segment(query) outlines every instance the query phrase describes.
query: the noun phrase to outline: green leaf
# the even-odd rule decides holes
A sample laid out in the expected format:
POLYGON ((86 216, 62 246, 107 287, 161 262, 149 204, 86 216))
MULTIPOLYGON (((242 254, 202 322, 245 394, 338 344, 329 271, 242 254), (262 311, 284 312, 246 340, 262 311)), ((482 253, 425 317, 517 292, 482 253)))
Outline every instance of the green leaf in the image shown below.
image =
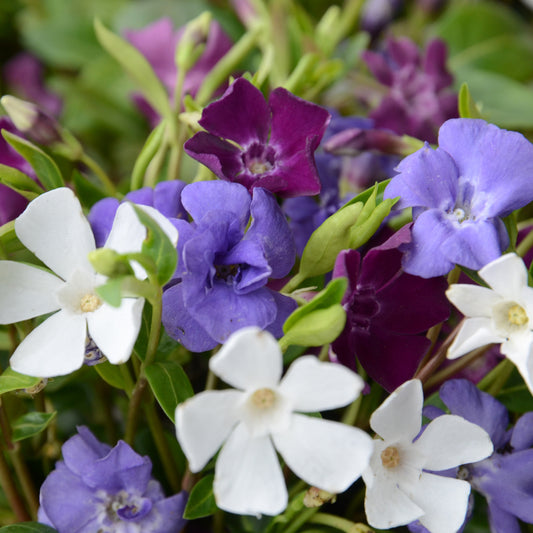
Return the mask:
POLYGON ((119 365, 113 365, 107 361, 94 365, 94 368, 103 380, 110 385, 118 389, 127 390, 127 387, 123 377, 122 372, 119 365))
POLYGON ((148 214, 138 207, 133 206, 142 224, 146 226, 147 230, 147 236, 143 243, 142 252, 148 256, 154 261, 157 271, 156 276, 158 283, 162 286, 169 281, 175 271, 178 261, 176 248, 161 227, 148 214))
POLYGON ((117 308, 120 307, 122 300, 122 289, 123 277, 118 277, 107 280, 103 285, 96 287, 95 291, 99 297, 103 299, 107 303, 112 306, 117 308))
POLYGON ((467 83, 463 83, 459 91, 458 104, 459 110, 459 114, 461 118, 483 118, 481 113, 475 102, 472 97, 469 91, 467 83))
POLYGON ((30 389, 37 386, 41 382, 41 378, 29 376, 17 373, 10 366, 0 376, 0 394, 17 390, 26 389, 30 389))
POLYGON ((145 370, 147 379, 154 394, 161 407, 173 423, 175 410, 178 404, 193 396, 194 392, 188 377, 180 364, 174 361, 165 361, 163 362, 158 362, 148 365, 145 370))
POLYGON ((200 480, 192 489, 184 512, 183 517, 188 520, 196 519, 208 516, 216 512, 217 508, 213 492, 213 485, 214 475, 208 475, 200 480))
POLYGON ((98 201, 107 197, 107 193, 95 185, 90 181, 76 169, 72 172, 72 178, 76 191, 77 196, 82 204, 85 206, 90 207, 98 201))
POLYGON ((43 524, 35 522, 23 522, 25 523, 14 524, 5 526, 0 528, 0 533, 57 533, 57 530, 43 524))
POLYGON ((507 409, 515 413, 524 413, 533 411, 533 396, 525 384, 523 384, 504 388, 497 396, 497 399, 504 404, 507 409))
POLYGON ((43 150, 26 140, 3 129, 2 134, 5 140, 25 159, 29 162, 43 186, 48 190, 64 186, 64 182, 59 169, 56 164, 43 150))
POLYGON ((12 425, 13 432, 12 439, 15 442, 26 439, 38 434, 46 428, 55 417, 57 413, 55 411, 51 413, 31 412, 23 415, 14 421, 12 425))
POLYGON ((43 192, 44 192, 35 181, 28 176, 17 169, 6 165, 0 164, 0 182, 16 191, 30 201, 43 192))
POLYGON ((144 96, 155 110, 162 116, 172 121, 173 112, 170 106, 168 94, 147 60, 135 47, 105 27, 99 19, 95 19, 94 27, 96 32, 97 38, 101 45, 124 69, 136 82, 144 96))
POLYGON ((5 253, 13 252, 24 249, 24 246, 19 241, 14 228, 14 219, 0 226, 0 249, 5 253))
POLYGON ((343 278, 336 278, 329 283, 327 287, 316 295, 310 302, 293 312, 286 321, 283 327, 285 335, 280 342, 284 345, 294 344, 304 346, 321 346, 334 340, 342 331, 345 325, 346 315, 341 303, 347 287, 347 280, 343 278))

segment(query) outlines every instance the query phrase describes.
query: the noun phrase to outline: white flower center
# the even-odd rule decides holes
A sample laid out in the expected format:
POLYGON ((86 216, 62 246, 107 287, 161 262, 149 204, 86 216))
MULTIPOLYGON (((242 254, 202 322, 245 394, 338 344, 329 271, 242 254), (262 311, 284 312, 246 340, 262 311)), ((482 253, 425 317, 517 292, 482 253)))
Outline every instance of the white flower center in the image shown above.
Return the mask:
POLYGON ((493 309, 493 317, 496 327, 508 335, 521 330, 528 328, 529 322, 529 317, 525 309, 519 304, 513 301, 506 301, 496 305, 493 309))
POLYGON ((99 308, 102 304, 100 298, 93 293, 87 293, 81 297, 80 302, 80 307, 81 311, 85 313, 88 312, 92 312, 99 308))
POLYGON ((383 466, 388 469, 396 468, 400 462, 400 454, 398 450, 395 446, 389 446, 383 450, 380 455, 383 466))
POLYGON ((266 409, 271 408, 274 404, 276 400, 276 395, 274 391, 268 388, 262 388, 255 391, 252 395, 250 399, 256 408, 262 409, 266 409))

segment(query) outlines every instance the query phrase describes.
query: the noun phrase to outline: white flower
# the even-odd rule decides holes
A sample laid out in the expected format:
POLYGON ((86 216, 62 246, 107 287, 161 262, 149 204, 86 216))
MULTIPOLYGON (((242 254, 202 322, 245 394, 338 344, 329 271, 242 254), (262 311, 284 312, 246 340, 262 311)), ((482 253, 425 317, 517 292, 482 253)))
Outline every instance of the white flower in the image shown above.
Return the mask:
POLYGON ((362 430, 343 424, 301 414, 336 408, 350 403, 358 396, 364 385, 360 377, 345 367, 332 363, 320 362, 315 356, 302 356, 295 361, 282 379, 282 353, 273 335, 253 326, 236 331, 210 362, 210 370, 236 389, 202 392, 176 408, 177 437, 193 472, 200 471, 223 444, 215 466, 214 494, 219 508, 238 514, 279 514, 287 506, 287 491, 276 453, 276 449, 291 470, 307 483, 332 493, 343 492, 359 477, 368 464, 372 449, 372 439, 362 430))
POLYGON ((474 285, 458 284, 451 285, 446 294, 449 300, 467 317, 448 351, 447 358, 454 359, 476 348, 493 343, 501 344, 500 351, 515 364, 533 394, 533 288, 528 286, 528 272, 521 258, 514 254, 506 254, 488 264, 479 271, 479 275, 491 288, 474 285))
MULTIPOLYGON (((50 377, 68 374, 83 365, 88 334, 111 363, 116 364, 123 363, 129 358, 139 331, 144 298, 123 298, 120 307, 115 308, 102 301, 95 293, 95 288, 107 279, 96 273, 88 259, 88 254, 95 249, 94 237, 88 221, 83 214, 80 203, 69 188, 58 188, 38 196, 15 221, 15 231, 20 241, 54 273, 32 265, 10 261, 0 261, 0 324, 14 323, 50 313, 54 313, 33 330, 19 345, 10 359, 10 365, 17 372, 38 377, 50 377)), ((118 251, 140 251, 147 233, 130 204, 122 204, 118 210, 106 245, 118 251)), ((177 239, 177 230, 153 209, 144 208, 164 229, 171 237, 177 239)))
POLYGON ((373 528, 386 529, 407 524, 418 519, 431 533, 455 533, 464 522, 471 485, 465 481, 429 473, 424 470, 440 471, 483 459, 492 453, 493 447, 490 437, 482 428, 456 415, 442 415, 430 423, 419 438, 415 440, 421 429, 423 398, 422 386, 420 380, 412 380, 405 383, 390 395, 371 417, 370 426, 383 440, 375 440, 375 449, 368 469, 362 474, 366 486, 365 509, 368 522, 373 528))

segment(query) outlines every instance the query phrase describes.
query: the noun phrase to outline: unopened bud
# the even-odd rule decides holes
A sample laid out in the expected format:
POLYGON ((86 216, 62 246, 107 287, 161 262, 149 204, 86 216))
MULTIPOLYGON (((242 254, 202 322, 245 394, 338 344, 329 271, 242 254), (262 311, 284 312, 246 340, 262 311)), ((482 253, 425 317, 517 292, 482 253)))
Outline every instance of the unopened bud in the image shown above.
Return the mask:
POLYGON ((322 506, 323 504, 331 501, 333 504, 336 499, 336 494, 325 491, 316 487, 310 487, 304 497, 303 503, 305 507, 310 508, 314 508, 322 506))
POLYGON ((98 273, 102 274, 108 277, 115 277, 133 274, 133 270, 132 270, 128 260, 112 249, 106 248, 100 248, 89 253, 89 259, 92 265, 98 273))
POLYGON ((60 127, 55 119, 43 111, 33 103, 23 100, 10 95, 5 95, 0 100, 2 105, 16 127, 19 130, 30 140, 39 144, 48 145, 61 140, 60 127))
POLYGON ((211 13, 205 12, 188 23, 176 49, 176 64, 179 69, 189 70, 198 60, 204 51, 208 35, 211 22, 211 13))

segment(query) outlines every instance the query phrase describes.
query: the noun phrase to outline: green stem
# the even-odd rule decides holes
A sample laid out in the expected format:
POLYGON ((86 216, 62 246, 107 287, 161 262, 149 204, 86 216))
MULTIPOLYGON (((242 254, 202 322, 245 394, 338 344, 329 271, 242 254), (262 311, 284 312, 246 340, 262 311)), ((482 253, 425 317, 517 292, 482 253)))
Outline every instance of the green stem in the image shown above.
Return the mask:
POLYGON ((134 165, 130 183, 130 190, 133 191, 142 187, 144 178, 148 167, 150 163, 154 158, 158 151, 164 138, 165 130, 165 125, 162 121, 150 134, 134 165))
POLYGON ((85 153, 80 156, 80 161, 93 171, 93 172, 98 178, 108 193, 112 196, 116 195, 116 190, 114 185, 103 169, 101 167, 95 160, 85 153))
POLYGON ((533 230, 531 230, 522 240, 517 246, 516 249, 517 254, 522 257, 526 254, 533 245, 533 230))
POLYGON ((30 521, 31 518, 26 509, 24 503, 16 485, 12 478, 11 473, 3 452, 0 451, 0 484, 4 493, 5 494, 10 506, 16 517, 17 521, 22 522, 30 521))
POLYGON ((479 388, 494 396, 500 391, 507 381, 514 368, 513 363, 507 359, 504 359, 478 383, 478 388, 479 388))
POLYGON ((183 150, 183 145, 185 138, 185 132, 186 128, 178 119, 179 112, 181 108, 183 86, 187 70, 184 68, 178 68, 177 75, 175 92, 174 93, 174 108, 176 111, 174 119, 175 125, 174 130, 174 136, 171 140, 171 148, 167 179, 170 180, 177 180, 179 177, 179 173, 183 150))
POLYGON ((359 395, 345 410, 341 419, 342 423, 350 425, 354 425, 356 421, 362 401, 363 396, 359 395))
POLYGON ((325 513, 318 513, 309 520, 309 522, 328 526, 337 529, 346 533, 371 533, 374 531, 369 526, 359 523, 355 523, 343 518, 325 513))
POLYGON ((17 478, 20 484, 31 514, 33 520, 37 519, 37 513, 39 506, 39 502, 36 489, 27 466, 26 462, 22 459, 19 446, 15 445, 14 449, 9 452, 17 478))
POLYGON ((282 288, 280 292, 284 294, 287 294, 295 290, 305 279, 305 278, 299 271, 297 274, 290 279, 286 285, 282 288))
POLYGON ((138 423, 139 412, 144 394, 148 383, 145 377, 140 377, 135 386, 132 393, 129 404, 128 411, 125 436, 124 438, 125 442, 133 446, 134 439, 138 423))
POLYGON ((285 528, 284 533, 295 533, 307 522, 315 515, 317 514, 320 508, 316 507, 317 508, 306 508, 295 518, 291 522, 289 526, 285 528))

